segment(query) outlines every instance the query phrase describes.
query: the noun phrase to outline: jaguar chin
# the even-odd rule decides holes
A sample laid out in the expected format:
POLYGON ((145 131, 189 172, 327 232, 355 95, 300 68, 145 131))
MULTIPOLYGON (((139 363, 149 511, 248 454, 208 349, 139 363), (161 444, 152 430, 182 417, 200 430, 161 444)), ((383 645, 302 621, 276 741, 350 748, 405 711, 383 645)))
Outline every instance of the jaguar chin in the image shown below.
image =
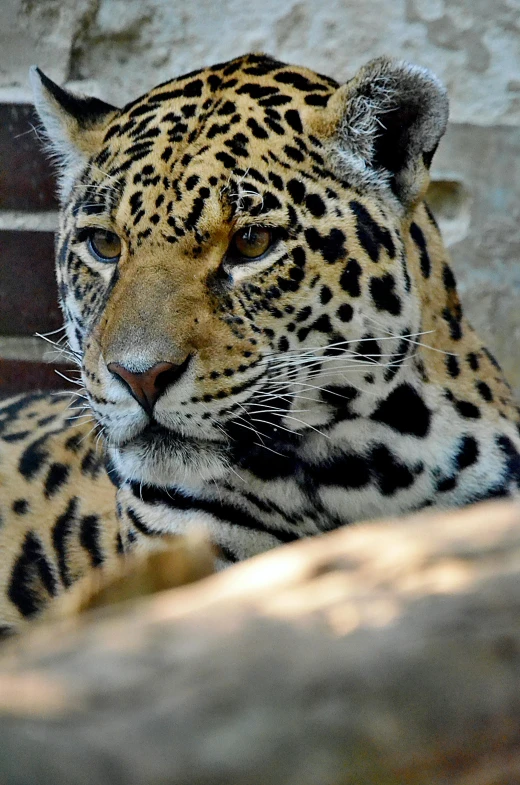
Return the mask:
POLYGON ((158 423, 154 422, 147 426, 137 435, 117 446, 109 448, 110 459, 116 473, 118 483, 129 481, 149 484, 166 488, 173 485, 178 486, 200 487, 203 482, 222 479, 227 470, 226 452, 227 448, 225 441, 219 442, 193 436, 166 428, 158 423))

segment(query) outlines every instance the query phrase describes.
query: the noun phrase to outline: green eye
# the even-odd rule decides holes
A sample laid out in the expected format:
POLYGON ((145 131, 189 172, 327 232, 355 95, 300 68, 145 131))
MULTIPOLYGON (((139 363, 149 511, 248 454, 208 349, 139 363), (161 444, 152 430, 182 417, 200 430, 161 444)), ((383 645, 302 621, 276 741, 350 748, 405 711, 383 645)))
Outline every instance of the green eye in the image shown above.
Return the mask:
POLYGON ((232 240, 230 248, 233 257, 247 261, 256 259, 264 255, 273 243, 273 238, 272 233, 268 228, 261 226, 250 226, 236 232, 232 240))
POLYGON ((121 254, 122 246, 120 238, 115 233, 101 229, 93 229, 89 231, 87 238, 87 247, 92 256, 98 261, 106 263, 113 263, 117 262, 121 254))

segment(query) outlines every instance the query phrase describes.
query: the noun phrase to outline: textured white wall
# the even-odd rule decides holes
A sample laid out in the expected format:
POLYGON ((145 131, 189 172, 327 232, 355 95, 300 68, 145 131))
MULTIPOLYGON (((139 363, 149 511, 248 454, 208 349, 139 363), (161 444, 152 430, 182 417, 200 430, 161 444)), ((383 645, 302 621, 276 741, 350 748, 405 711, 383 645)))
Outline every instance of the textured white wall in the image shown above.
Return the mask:
POLYGON ((0 99, 28 97, 26 77, 28 66, 35 62, 54 79, 121 105, 158 82, 206 64, 227 59, 249 50, 265 51, 287 61, 303 64, 344 80, 368 59, 384 53, 399 56, 432 68, 447 85, 451 100, 451 126, 434 162, 435 189, 432 198, 451 247, 465 303, 475 325, 485 333, 520 394, 520 114, 520 0, 321 0, 264 0, 253 2, 242 0, 1 0, 0 59, 0 99))

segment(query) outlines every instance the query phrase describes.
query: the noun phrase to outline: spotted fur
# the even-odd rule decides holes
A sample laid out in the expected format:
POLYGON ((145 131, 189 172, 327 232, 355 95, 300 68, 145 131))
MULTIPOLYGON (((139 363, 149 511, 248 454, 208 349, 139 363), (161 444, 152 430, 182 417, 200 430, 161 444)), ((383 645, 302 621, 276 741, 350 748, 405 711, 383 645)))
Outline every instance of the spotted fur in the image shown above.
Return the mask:
POLYGON ((429 71, 385 59, 371 62, 346 84, 258 55, 248 55, 165 83, 121 109, 69 94, 36 71, 36 102, 54 150, 62 162, 62 211, 57 247, 57 277, 71 355, 81 369, 79 424, 56 398, 36 394, 10 400, 1 407, 1 604, 4 623, 11 628, 31 618, 82 573, 140 545, 148 547, 164 534, 182 531, 194 520, 204 520, 227 561, 238 560, 291 540, 371 517, 399 514, 429 506, 454 507, 493 497, 518 494, 520 483, 519 415, 497 363, 464 319, 449 261, 433 217, 423 201, 431 160, 447 121, 446 92, 429 71), (112 367, 140 376, 156 363, 171 364, 157 401, 148 412, 112 367), (272 246, 259 260, 245 262, 229 253, 234 233, 253 224, 272 231, 272 246), (84 237, 94 226, 119 235, 124 249, 117 265, 98 261, 90 254, 84 237))

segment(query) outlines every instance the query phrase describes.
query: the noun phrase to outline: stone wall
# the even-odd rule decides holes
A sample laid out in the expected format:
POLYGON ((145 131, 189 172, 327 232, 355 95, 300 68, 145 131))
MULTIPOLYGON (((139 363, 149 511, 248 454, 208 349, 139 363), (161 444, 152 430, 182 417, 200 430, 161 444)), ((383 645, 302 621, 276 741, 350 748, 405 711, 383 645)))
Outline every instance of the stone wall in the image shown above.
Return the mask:
MULTIPOLYGON (((119 105, 171 76, 251 50, 262 50, 286 60, 306 65, 344 80, 369 58, 385 53, 400 56, 433 69, 448 86, 451 99, 451 125, 434 161, 431 200, 452 252, 464 302, 474 324, 486 336, 520 395, 520 36, 520 1, 516 0, 328 0, 319 5, 306 0, 264 0, 260 3, 238 0, 3 0, 0 36, 0 98, 6 112, 16 113, 17 146, 28 143, 19 121, 27 107, 12 107, 30 100, 26 70, 34 61, 55 80, 119 105)), ((9 264, 30 263, 46 282, 49 278, 48 233, 56 223, 55 207, 40 177, 38 191, 25 204, 5 197, 14 190, 0 186, 0 242, 8 248, 9 264), (33 242, 30 256, 24 257, 24 242, 33 242)), ((0 321, 0 334, 10 333, 9 340, 0 338, 0 378, 3 358, 12 362, 42 353, 29 337, 34 328, 30 317, 20 325, 21 311, 32 290, 19 280, 15 298, 5 296, 17 318, 0 321)), ((55 295, 47 282, 36 313, 47 309, 42 329, 56 324, 55 295)), ((2 178, 13 152, 3 143, 2 178)), ((38 173, 41 165, 34 148, 30 165, 38 173)))

